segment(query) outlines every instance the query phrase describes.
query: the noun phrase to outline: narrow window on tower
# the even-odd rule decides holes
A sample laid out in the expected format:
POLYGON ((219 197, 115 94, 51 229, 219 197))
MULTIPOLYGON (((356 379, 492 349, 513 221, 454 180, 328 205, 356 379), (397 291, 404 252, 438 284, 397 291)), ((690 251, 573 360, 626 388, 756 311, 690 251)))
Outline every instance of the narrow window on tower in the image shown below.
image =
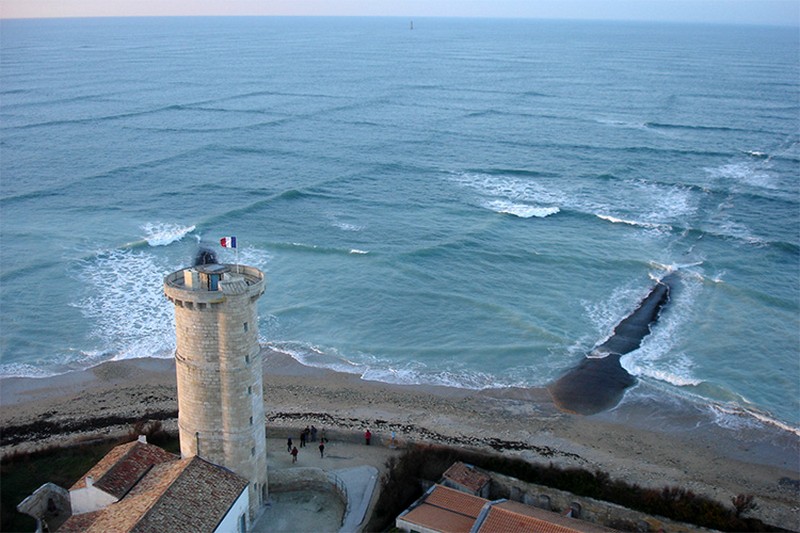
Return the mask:
POLYGON ((247 392, 248 390, 248 395, 252 395, 252 386, 248 386, 247 392))
POLYGON ((247 355, 245 357, 246 364, 249 364, 250 362, 250 357, 251 356, 247 355))
POLYGON ((251 447, 251 456, 254 456, 255 454, 255 447, 251 447))
POLYGON ((253 417, 251 417, 253 416, 249 417, 249 425, 251 425, 252 427, 253 423, 253 417))
POLYGON ((249 328, 248 323, 249 322, 244 322, 243 325, 244 332, 247 332, 249 328))

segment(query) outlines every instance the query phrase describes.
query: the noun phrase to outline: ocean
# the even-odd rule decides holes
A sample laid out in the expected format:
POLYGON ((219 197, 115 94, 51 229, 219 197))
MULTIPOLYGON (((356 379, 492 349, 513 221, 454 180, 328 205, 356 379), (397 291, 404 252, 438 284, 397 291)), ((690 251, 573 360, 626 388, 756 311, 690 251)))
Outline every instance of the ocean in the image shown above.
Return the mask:
POLYGON ((652 332, 622 363, 638 380, 622 401, 683 402, 719 425, 772 426, 800 431, 800 40, 797 28, 528 20, 415 19, 385 18, 108 18, 0 21, 0 312, 2 331, 0 375, 48 376, 120 359, 172 356, 175 343, 172 306, 162 294, 162 276, 190 264, 201 247, 212 249, 221 261, 249 264, 265 270, 269 287, 259 303, 261 341, 307 364, 356 373, 371 381, 475 387, 546 386, 600 344, 663 276, 676 271, 678 281, 652 332), (220 237, 236 235, 238 251, 220 248, 220 237))

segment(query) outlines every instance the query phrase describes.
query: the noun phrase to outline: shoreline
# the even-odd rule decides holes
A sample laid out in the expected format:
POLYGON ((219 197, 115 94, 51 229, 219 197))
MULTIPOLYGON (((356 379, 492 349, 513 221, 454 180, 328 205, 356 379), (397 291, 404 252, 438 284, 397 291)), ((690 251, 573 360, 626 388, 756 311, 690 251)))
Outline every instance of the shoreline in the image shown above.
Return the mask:
MULTIPOLYGON (((388 384, 364 380, 358 375, 302 365, 289 355, 263 347, 266 429, 311 425, 333 429, 365 430, 368 426, 377 438, 395 431, 400 440, 436 443, 493 450, 534 461, 606 471, 613 477, 650 487, 679 486, 727 504, 738 494, 753 494, 760 508, 750 514, 776 526, 800 530, 800 440, 795 433, 771 427, 722 427, 714 424, 709 414, 679 401, 671 403, 643 395, 598 415, 580 416, 558 410, 546 388, 514 388, 473 390, 442 386, 388 384)), ((0 378, 0 420, 4 429, 0 454, 57 444, 62 445, 127 431, 135 420, 146 418, 162 419, 166 429, 176 426, 177 407, 174 360, 149 358, 108 362, 87 370, 45 378, 0 378)))

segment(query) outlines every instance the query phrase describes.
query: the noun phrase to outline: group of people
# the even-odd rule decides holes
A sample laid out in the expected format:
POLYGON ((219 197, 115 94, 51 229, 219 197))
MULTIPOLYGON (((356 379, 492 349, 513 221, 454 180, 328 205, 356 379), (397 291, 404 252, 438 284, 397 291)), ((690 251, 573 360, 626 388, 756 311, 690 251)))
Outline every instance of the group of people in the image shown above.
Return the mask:
MULTIPOLYGON (((318 430, 315 426, 311 425, 306 427, 300 434, 300 447, 304 448, 308 442, 316 442, 318 430)), ((297 447, 293 445, 293 441, 290 435, 287 440, 287 450, 292 456, 292 462, 296 464, 299 452, 297 447)), ((325 443, 329 441, 327 440, 325 429, 321 429, 320 442, 318 446, 320 457, 324 458, 325 443)), ((372 436, 371 430, 367 429, 364 435, 366 445, 370 445, 372 436)), ((394 443, 395 437, 393 430, 392 435, 392 443, 394 443)))
MULTIPOLYGON (((306 427, 300 434, 300 447, 304 448, 308 442, 316 442, 318 430, 315 426, 311 425, 306 427)), ((292 462, 296 463, 299 452, 298 448, 293 445, 292 437, 290 436, 287 440, 287 450, 292 456, 292 462)), ((320 443, 318 447, 320 453, 320 457, 324 458, 325 443, 328 441, 325 430, 323 427, 320 437, 320 443)))

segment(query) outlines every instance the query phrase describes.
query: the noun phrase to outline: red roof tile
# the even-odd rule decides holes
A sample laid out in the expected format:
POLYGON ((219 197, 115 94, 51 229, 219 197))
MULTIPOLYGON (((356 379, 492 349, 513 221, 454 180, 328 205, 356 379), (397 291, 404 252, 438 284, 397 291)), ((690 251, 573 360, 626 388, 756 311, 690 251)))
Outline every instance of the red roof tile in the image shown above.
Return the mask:
POLYGON ((189 462, 174 482, 168 486, 163 496, 157 500, 145 517, 131 531, 139 533, 169 531, 175 533, 195 533, 199 531, 213 531, 248 485, 248 481, 229 470, 209 463, 197 457, 181 460, 189 462))
POLYGON ((538 533, 577 533, 579 530, 571 528, 529 516, 515 513, 493 506, 481 524, 478 530, 479 533, 528 533, 534 531, 538 533))
POLYGON ((434 490, 428 496, 424 503, 448 509, 454 512, 475 518, 477 517, 487 500, 453 489, 440 485, 436 485, 434 490))
POLYGON ((408 523, 414 525, 430 530, 438 531, 444 533, 469 533, 475 521, 475 518, 457 514, 441 508, 423 504, 414 509, 399 519, 408 523))
POLYGON ((450 480, 468 489, 477 493, 490 481, 490 477, 471 466, 461 462, 456 462, 443 474, 443 478, 450 480))
POLYGON ((398 528, 402 522, 424 529, 444 533, 467 533, 477 524, 477 532, 482 533, 607 533, 615 530, 585 521, 564 517, 558 514, 511 501, 501 500, 494 502, 436 484, 434 489, 418 501, 414 508, 397 518, 398 528), (485 513, 481 515, 482 509, 486 509, 485 513))
POLYGON ((201 531, 213 531, 247 486, 247 481, 227 469, 209 463, 198 457, 183 459, 155 464, 121 500, 99 511, 70 517, 59 529, 59 533, 147 533, 151 532, 194 533, 201 531))
POLYGON ((432 491, 423 498, 422 503, 398 519, 406 522, 445 533, 468 533, 471 529, 487 500, 437 484, 432 491))
POLYGON ((493 504, 477 531, 481 533, 524 533, 534 531, 538 533, 597 533, 614 531, 602 526, 585 521, 565 517, 555 513, 512 501, 505 501, 493 504))
POLYGON ((86 487, 86 477, 93 477, 95 486, 107 493, 118 498, 123 497, 153 465, 178 459, 176 455, 169 453, 157 446, 137 441, 134 441, 114 448, 79 480, 72 486, 71 490, 86 487))

